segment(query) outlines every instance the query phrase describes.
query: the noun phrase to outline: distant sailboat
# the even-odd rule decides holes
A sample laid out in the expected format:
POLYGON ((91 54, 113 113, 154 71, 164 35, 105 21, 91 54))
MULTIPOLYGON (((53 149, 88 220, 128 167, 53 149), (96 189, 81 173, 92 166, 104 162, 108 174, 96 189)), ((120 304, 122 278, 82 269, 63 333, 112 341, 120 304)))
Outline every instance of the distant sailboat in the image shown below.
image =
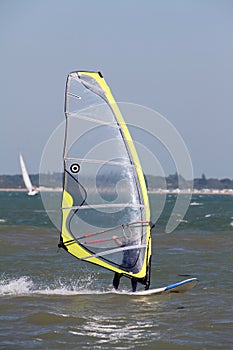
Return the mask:
POLYGON ((32 186, 32 184, 27 171, 23 158, 21 154, 19 154, 20 162, 22 173, 23 179, 26 187, 28 191, 28 195, 30 196, 34 196, 34 195, 38 194, 38 190, 36 190, 36 188, 32 186))

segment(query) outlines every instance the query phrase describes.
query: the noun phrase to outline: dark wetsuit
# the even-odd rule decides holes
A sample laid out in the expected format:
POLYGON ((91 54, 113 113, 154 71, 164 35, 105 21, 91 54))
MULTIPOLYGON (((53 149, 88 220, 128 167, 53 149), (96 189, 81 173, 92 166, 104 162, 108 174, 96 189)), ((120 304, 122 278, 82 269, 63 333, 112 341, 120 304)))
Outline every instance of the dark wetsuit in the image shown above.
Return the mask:
MULTIPOLYGON (((131 270, 135 269, 135 263, 136 265, 137 258, 139 251, 138 249, 131 249, 127 250, 124 250, 123 253, 123 258, 121 266, 130 270, 133 269, 131 270)), ((113 282, 113 286, 117 291, 120 281, 121 276, 122 278, 122 274, 116 272, 114 276, 113 282)), ((131 279, 132 292, 135 292, 137 288, 137 278, 133 277, 131 279)), ((136 242, 130 242, 126 244, 123 244, 121 247, 131 246, 136 242)))
MULTIPOLYGON (((122 275, 123 274, 115 272, 115 273, 113 281, 113 286, 117 291, 120 281, 120 277, 121 279, 122 275)), ((132 292, 135 292, 137 288, 137 278, 133 277, 131 279, 132 292)))
MULTIPOLYGON (((136 279, 138 278, 132 277, 131 280, 132 292, 135 292, 137 288, 137 282, 139 282, 145 285, 145 289, 148 290, 150 285, 151 262, 151 256, 150 258, 147 266, 146 273, 146 274, 144 278, 136 279)), ((125 267, 132 268, 132 271, 135 267, 135 265, 137 258, 137 254, 136 256, 134 251, 138 249, 133 249, 131 250, 125 250, 121 266, 125 268, 125 267)), ((113 281, 113 286, 117 291, 120 281, 120 280, 123 274, 115 272, 114 278, 113 281)), ((133 244, 132 243, 130 244, 122 245, 122 247, 129 245, 133 244)))

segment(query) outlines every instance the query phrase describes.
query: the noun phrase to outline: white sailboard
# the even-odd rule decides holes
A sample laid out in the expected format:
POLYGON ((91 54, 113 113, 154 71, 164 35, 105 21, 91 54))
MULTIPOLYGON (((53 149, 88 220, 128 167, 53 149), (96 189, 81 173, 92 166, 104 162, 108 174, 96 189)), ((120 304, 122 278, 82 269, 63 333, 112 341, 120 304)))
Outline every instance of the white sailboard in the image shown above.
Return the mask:
POLYGON ((34 187, 33 186, 30 179, 26 166, 21 153, 19 155, 21 169, 24 182, 26 187, 28 191, 28 195, 30 196, 34 196, 34 195, 38 194, 38 190, 34 187))
POLYGON ((188 291, 194 287, 195 287, 198 282, 198 279, 196 278, 192 278, 177 282, 173 284, 163 287, 146 290, 142 291, 128 293, 131 294, 144 296, 145 295, 149 295, 158 294, 156 295, 175 293, 183 293, 188 291))

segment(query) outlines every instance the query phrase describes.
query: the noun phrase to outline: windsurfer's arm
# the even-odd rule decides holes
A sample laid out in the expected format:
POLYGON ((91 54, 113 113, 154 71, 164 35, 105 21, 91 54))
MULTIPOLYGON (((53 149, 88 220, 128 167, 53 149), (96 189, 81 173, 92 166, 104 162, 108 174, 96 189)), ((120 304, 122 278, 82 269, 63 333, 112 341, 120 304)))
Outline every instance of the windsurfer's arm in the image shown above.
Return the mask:
POLYGON ((112 236, 112 238, 115 242, 117 245, 121 246, 122 244, 123 243, 119 240, 118 236, 112 236))

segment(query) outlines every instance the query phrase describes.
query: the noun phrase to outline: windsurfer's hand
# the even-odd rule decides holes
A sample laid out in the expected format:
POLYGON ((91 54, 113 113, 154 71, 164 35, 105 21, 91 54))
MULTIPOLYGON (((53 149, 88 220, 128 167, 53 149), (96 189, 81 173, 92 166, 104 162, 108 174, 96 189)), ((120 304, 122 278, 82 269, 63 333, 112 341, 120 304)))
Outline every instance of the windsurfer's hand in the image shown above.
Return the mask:
POLYGON ((116 243, 117 245, 121 246, 122 244, 123 243, 119 240, 118 236, 114 236, 116 235, 112 236, 112 238, 116 243))

